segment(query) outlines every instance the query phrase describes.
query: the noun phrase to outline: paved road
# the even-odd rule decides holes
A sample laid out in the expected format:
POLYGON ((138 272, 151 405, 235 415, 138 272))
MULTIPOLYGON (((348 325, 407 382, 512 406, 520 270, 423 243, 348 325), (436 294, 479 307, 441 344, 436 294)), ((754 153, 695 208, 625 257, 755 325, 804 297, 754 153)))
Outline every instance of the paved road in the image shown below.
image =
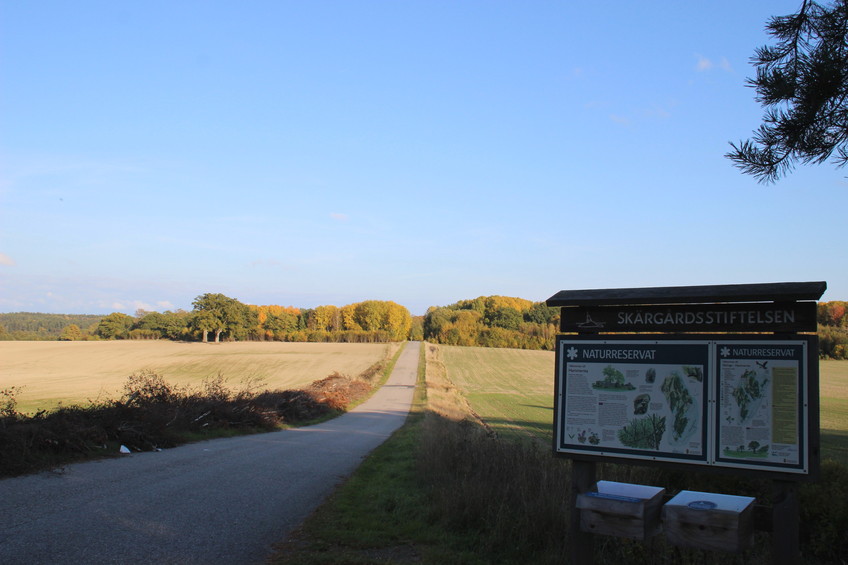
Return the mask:
POLYGON ((272 543, 280 541, 321 503, 336 485, 354 470, 364 456, 381 443, 403 423, 411 403, 417 372, 419 348, 415 342, 406 345, 388 382, 371 399, 352 412, 321 425, 264 434, 203 442, 159 452, 128 455, 124 458, 71 465, 61 474, 45 473, 0 481, 0 561, 3 565, 136 563, 177 564, 244 564, 264 562, 272 543))

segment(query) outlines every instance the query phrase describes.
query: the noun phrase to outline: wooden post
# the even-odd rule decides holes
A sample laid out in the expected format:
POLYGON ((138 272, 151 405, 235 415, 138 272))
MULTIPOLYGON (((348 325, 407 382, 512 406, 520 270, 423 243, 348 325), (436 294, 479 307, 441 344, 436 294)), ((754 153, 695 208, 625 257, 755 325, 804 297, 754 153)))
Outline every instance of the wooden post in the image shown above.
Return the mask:
POLYGON ((772 549, 772 562, 776 565, 790 565, 800 562, 800 542, 799 538, 800 524, 800 511, 798 495, 798 487, 796 483, 791 481, 775 481, 774 482, 772 549))
POLYGON ((593 565, 594 541, 593 534, 581 531, 580 524, 580 510, 577 506, 577 495, 590 490, 595 483, 596 463, 572 459, 570 505, 570 523, 568 555, 568 563, 576 565, 593 565))

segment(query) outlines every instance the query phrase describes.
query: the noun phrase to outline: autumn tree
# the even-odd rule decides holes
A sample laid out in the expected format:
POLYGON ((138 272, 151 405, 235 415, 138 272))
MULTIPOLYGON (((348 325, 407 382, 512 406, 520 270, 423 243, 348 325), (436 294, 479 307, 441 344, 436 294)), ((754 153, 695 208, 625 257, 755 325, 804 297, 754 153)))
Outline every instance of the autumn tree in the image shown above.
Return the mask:
POLYGON ((316 307, 312 312, 312 315, 307 325, 308 328, 327 332, 340 331, 342 328, 342 318, 341 311, 337 306, 331 305, 324 305, 316 307))
POLYGON ((385 328, 390 334, 391 340, 400 341, 410 338, 410 333, 413 321, 412 315, 407 308, 399 304, 390 301, 386 303, 385 324, 385 328))
POLYGON ((776 41, 776 45, 757 48, 751 62, 757 67, 757 78, 748 80, 748 85, 756 90, 756 100, 766 109, 762 123, 750 140, 731 145, 733 150, 726 154, 743 173, 752 175, 764 183, 774 182, 792 170, 796 162, 820 164, 832 159, 839 168, 848 163, 848 23, 848 0, 836 0, 827 6, 811 0, 803 0, 798 12, 790 15, 771 17, 765 28, 776 41))
POLYGON ((423 337, 434 342, 455 345, 476 345, 488 347, 505 347, 535 349, 553 349, 559 309, 549 308, 543 303, 536 303, 521 298, 501 296, 482 296, 471 300, 463 300, 445 307, 431 307, 427 312, 422 323, 423 337))
POLYGON ((822 302, 817 304, 817 315, 818 323, 824 325, 829 326, 844 327, 848 328, 848 302, 840 301, 831 301, 829 302, 822 302))
POLYGON ((60 341, 76 341, 83 340, 85 336, 80 328, 75 324, 70 324, 63 329, 61 334, 59 338, 60 341))
POLYGON ((276 339, 283 339, 284 336, 298 329, 298 314, 283 308, 270 309, 264 324, 265 331, 271 334, 276 339))

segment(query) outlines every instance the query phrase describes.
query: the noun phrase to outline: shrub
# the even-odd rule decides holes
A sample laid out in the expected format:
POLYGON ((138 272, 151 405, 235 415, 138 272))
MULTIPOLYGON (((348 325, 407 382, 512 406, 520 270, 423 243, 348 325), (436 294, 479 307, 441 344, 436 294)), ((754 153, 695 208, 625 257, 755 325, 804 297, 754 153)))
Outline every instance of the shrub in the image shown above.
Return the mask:
POLYGON ((29 416, 17 412, 16 394, 19 388, 0 389, 0 476, 11 476, 57 465, 85 457, 115 453, 119 444, 137 452, 175 446, 205 434, 215 434, 230 430, 249 432, 277 429, 282 422, 294 424, 345 410, 349 403, 366 395, 371 388, 369 384, 336 373, 314 383, 306 390, 253 392, 249 381, 242 390, 235 392, 228 388, 222 375, 206 380, 197 391, 167 383, 162 376, 152 371, 142 371, 129 376, 120 398, 89 405, 66 407, 29 416))
POLYGON ((804 552, 825 563, 844 563, 848 555, 848 468, 832 460, 824 460, 821 466, 821 480, 816 483, 802 485, 799 492, 801 511, 801 539, 806 551, 804 552))

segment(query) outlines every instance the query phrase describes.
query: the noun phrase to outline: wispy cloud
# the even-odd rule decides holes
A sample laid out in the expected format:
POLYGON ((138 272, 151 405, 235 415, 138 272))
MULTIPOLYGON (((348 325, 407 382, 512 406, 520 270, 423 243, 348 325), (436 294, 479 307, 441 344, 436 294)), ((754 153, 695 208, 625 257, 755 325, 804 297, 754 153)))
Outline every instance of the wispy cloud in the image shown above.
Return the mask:
POLYGON ((330 213, 330 217, 335 220, 338 221, 348 221, 349 217, 347 214, 339 213, 330 213))
POLYGON ((130 300, 128 301, 115 301, 110 304, 111 308, 116 311, 121 311, 125 312, 130 311, 137 311, 142 310, 147 312, 169 310, 174 310, 175 308, 173 304, 169 301, 157 301, 154 305, 141 300, 130 300))
POLYGON ((610 114, 609 119, 615 123, 620 125, 627 126, 631 125, 632 121, 627 117, 615 114, 610 114))
POLYGON ((14 260, 6 254, 4 253, 0 253, 0 265, 10 266, 14 266, 16 264, 14 260))
POLYGON ((733 70, 727 58, 723 57, 716 63, 711 59, 697 53, 695 56, 697 60, 695 68, 698 72, 706 72, 716 68, 729 72, 733 70))

